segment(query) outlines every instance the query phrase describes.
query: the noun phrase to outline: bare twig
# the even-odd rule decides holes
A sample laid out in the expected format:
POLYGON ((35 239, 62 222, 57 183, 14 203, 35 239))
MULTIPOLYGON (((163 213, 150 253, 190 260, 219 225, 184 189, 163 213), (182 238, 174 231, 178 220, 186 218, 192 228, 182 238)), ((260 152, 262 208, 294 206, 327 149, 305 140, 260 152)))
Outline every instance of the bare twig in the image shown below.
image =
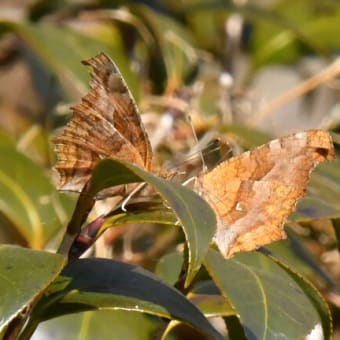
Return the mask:
POLYGON ((334 78, 340 74, 340 57, 328 67, 317 74, 299 84, 293 88, 281 95, 275 98, 268 103, 256 113, 253 122, 254 125, 256 125, 265 118, 272 112, 290 101, 296 98, 305 94, 314 89, 318 86, 334 78))

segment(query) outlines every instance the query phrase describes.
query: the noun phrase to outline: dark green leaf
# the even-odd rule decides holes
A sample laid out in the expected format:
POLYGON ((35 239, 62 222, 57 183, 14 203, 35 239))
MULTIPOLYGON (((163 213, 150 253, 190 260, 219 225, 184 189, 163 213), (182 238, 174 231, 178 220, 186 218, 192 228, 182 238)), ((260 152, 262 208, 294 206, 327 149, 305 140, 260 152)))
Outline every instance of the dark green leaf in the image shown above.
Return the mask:
POLYGON ((301 287, 291 277, 287 272, 271 260, 259 253, 240 253, 230 260, 226 260, 217 251, 209 250, 205 264, 206 268, 223 295, 229 300, 236 310, 241 320, 247 337, 261 339, 272 339, 278 336, 282 339, 295 339, 303 337, 310 333, 317 324, 321 324, 322 320, 313 302, 301 287))
POLYGON ((265 249, 271 254, 297 272, 315 282, 320 282, 323 286, 332 287, 336 284, 329 274, 321 267, 319 262, 304 245, 303 240, 295 233, 291 229, 287 228, 285 230, 288 236, 287 240, 282 240, 265 246, 265 249))
POLYGON ((330 310, 325 300, 322 296, 320 292, 308 281, 301 275, 298 272, 294 271, 284 263, 272 256, 270 257, 285 270, 295 281, 300 287, 313 304, 314 308, 318 311, 319 317, 320 317, 323 331, 323 335, 324 339, 330 339, 332 335, 332 320, 330 310))
POLYGON ((67 312, 71 313, 96 309, 118 309, 141 312, 178 320, 187 323, 213 337, 220 338, 220 336, 199 311, 185 297, 172 287, 166 285, 149 272, 134 266, 110 260, 92 258, 78 260, 70 264, 63 272, 55 287, 51 286, 49 295, 37 307, 33 318, 43 320, 58 316, 67 312), (54 295, 58 301, 51 304, 54 295))

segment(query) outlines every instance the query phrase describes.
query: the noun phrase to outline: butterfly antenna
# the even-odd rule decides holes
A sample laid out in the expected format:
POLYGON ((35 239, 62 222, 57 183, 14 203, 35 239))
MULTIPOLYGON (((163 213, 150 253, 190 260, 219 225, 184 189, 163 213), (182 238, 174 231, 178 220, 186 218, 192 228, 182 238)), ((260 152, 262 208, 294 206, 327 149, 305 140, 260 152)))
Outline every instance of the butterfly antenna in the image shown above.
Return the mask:
POLYGON ((129 200, 139 191, 144 187, 146 183, 142 182, 144 183, 141 183, 134 189, 130 192, 126 198, 122 201, 121 206, 122 211, 125 212, 127 211, 126 206, 129 200))
MULTIPOLYGON (((197 145, 199 143, 196 132, 193 125, 192 120, 190 115, 187 115, 187 120, 190 125, 192 131, 193 137, 197 145)), ((205 173, 207 172, 207 166, 204 159, 203 154, 201 149, 198 150, 201 160, 202 164, 202 172, 205 173)))

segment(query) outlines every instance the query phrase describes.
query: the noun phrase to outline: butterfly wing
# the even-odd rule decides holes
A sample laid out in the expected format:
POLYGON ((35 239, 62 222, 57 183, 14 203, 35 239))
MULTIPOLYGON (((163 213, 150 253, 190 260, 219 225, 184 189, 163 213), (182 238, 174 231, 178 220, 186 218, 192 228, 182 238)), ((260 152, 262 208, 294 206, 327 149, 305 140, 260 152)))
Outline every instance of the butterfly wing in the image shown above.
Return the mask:
POLYGON ((108 157, 114 158, 135 164, 148 170, 151 168, 152 152, 149 140, 140 118, 140 113, 126 84, 114 63, 103 52, 95 57, 85 61, 83 63, 92 67, 89 92, 83 97, 81 103, 72 107, 73 114, 71 119, 60 136, 56 137, 54 141, 58 159, 55 167, 60 175, 60 190, 80 191, 89 179, 93 168, 99 160, 108 157))
POLYGON ((209 202, 216 214, 218 222, 216 236, 216 242, 221 251, 227 258, 240 251, 249 251, 263 245, 286 237, 282 227, 288 215, 294 208, 298 199, 304 195, 311 172, 318 163, 335 158, 333 144, 328 133, 321 130, 310 130, 278 139, 224 162, 207 174, 200 176, 198 183, 201 194, 209 202))

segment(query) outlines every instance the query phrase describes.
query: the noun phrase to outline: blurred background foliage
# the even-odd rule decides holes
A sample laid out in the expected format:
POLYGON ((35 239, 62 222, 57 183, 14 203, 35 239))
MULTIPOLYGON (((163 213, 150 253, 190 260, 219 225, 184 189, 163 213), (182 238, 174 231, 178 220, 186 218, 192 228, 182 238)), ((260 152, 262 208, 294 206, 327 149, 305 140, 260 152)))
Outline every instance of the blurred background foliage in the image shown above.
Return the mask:
MULTIPOLYGON (((66 123, 70 113, 69 106, 78 102, 88 89, 88 70, 79 62, 104 51, 117 63, 138 103, 155 152, 155 167, 184 170, 187 174, 200 167, 196 150, 203 150, 210 165, 217 162, 208 150, 216 139, 222 137, 217 157, 221 160, 284 134, 310 128, 330 129, 336 145, 340 140, 340 113, 339 96, 340 6, 338 0, 277 0, 133 1, 1 0, 0 8, 0 242, 27 246, 37 249, 56 249, 74 205, 75 196, 57 192, 55 174, 52 170, 55 159, 51 140, 66 123), (199 138, 198 144, 193 137, 188 115, 199 138)), ((335 331, 339 332, 339 290, 340 270, 337 238, 340 222, 340 166, 338 161, 320 166, 312 177, 306 198, 301 201, 287 224, 290 240, 276 243, 267 247, 297 271, 307 276, 322 292, 332 309, 335 331)), ((106 233, 96 249, 97 254, 107 254, 114 244, 114 257, 153 268, 160 257, 181 240, 176 231, 158 227, 121 225, 106 233)), ((142 325, 148 329, 153 326, 140 315, 128 322, 142 325)), ((68 319, 68 323, 77 329, 76 323, 68 319)), ((128 339, 139 338, 139 334, 133 334, 128 339)), ((163 277, 168 278, 176 274, 168 273, 163 277)), ((162 268, 158 263, 156 271, 162 268)))

